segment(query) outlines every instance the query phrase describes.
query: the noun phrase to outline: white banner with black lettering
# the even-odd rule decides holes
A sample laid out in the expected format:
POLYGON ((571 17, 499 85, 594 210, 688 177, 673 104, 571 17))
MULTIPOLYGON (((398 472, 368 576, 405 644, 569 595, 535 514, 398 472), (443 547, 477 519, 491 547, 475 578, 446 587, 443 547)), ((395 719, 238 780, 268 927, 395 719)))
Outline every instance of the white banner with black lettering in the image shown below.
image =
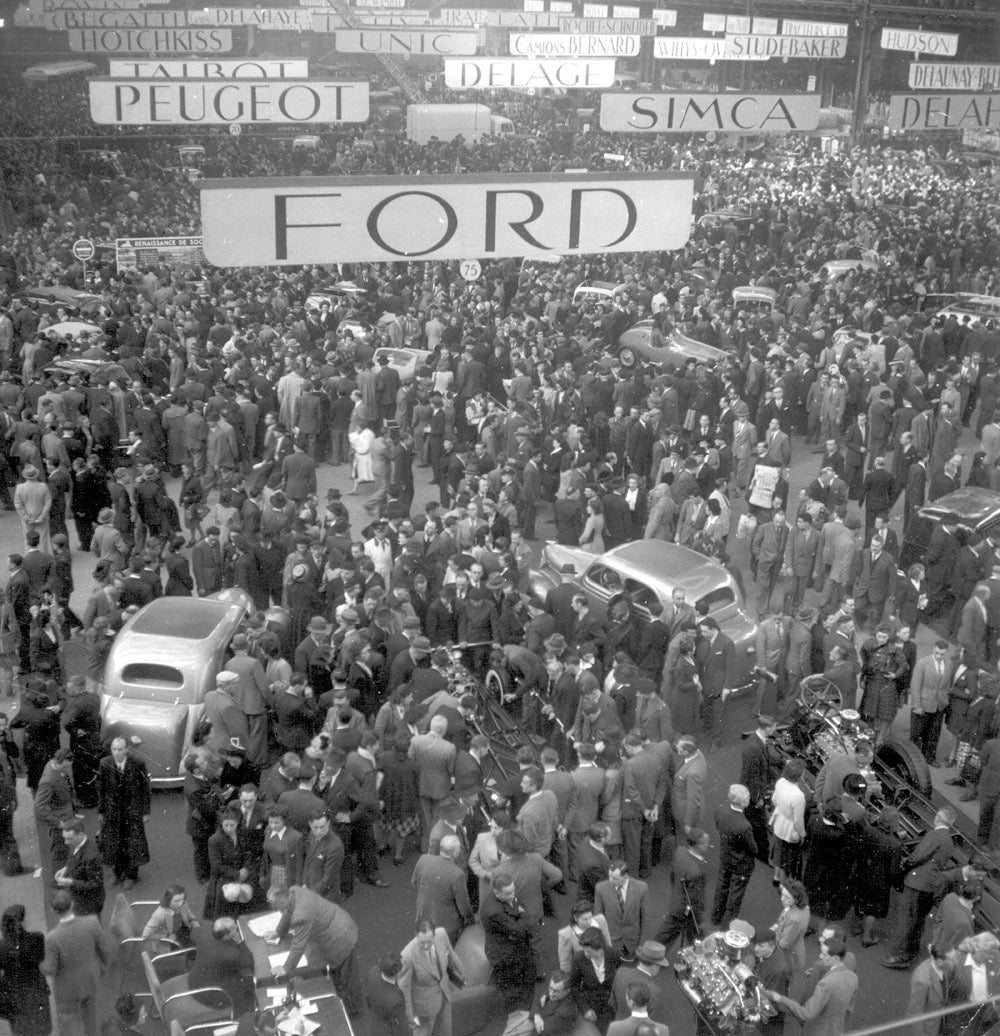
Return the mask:
POLYGON ((308 79, 308 61, 299 59, 264 59, 258 60, 220 59, 211 61, 181 60, 174 61, 114 60, 109 61, 109 77, 116 78, 214 79, 308 79))
POLYGON ((350 83, 344 82, 257 80, 137 80, 91 79, 89 83, 91 119, 99 125, 212 125, 270 123, 309 125, 324 123, 355 123, 367 121, 369 114, 369 86, 367 82, 350 83))
POLYGON ((887 123, 890 130, 921 131, 980 129, 1000 129, 1000 95, 980 94, 895 94, 891 96, 887 123))
POLYGON ((908 84, 911 88, 919 90, 951 90, 975 92, 1000 89, 1000 64, 981 64, 943 63, 916 61, 910 63, 908 84))
POLYGON ((228 53, 233 49, 232 29, 213 28, 159 29, 91 28, 71 30, 68 34, 70 50, 79 53, 133 53, 148 54, 171 53, 228 53))
POLYGON ((615 59, 568 60, 517 58, 490 58, 469 60, 445 60, 445 86, 455 90, 482 89, 519 89, 542 88, 582 89, 604 89, 614 85, 615 59))
POLYGON ((885 27, 881 30, 880 47, 885 50, 904 51, 921 54, 929 54, 942 57, 953 57, 957 54, 959 34, 935 32, 927 30, 916 30, 885 27))
POLYGON ((335 178, 331 177, 200 181, 205 257, 219 267, 293 265, 318 263, 516 257, 669 250, 682 247, 690 235, 694 180, 690 174, 657 172, 629 174, 550 174, 335 178))
POLYGON ((629 57, 638 55, 642 38, 638 35, 579 35, 556 33, 510 33, 510 52, 512 56, 557 58, 562 57, 629 57))
POLYGON ((605 132, 661 133, 693 133, 716 132, 758 134, 767 133, 806 132, 816 129, 819 123, 820 97, 819 93, 753 95, 736 93, 710 94, 669 93, 643 94, 622 92, 601 94, 600 127, 605 132))
POLYGON ((448 29, 419 31, 406 29, 340 29, 334 33, 334 45, 337 53, 366 54, 428 55, 439 56, 472 55, 476 53, 478 41, 478 33, 454 31, 448 29))

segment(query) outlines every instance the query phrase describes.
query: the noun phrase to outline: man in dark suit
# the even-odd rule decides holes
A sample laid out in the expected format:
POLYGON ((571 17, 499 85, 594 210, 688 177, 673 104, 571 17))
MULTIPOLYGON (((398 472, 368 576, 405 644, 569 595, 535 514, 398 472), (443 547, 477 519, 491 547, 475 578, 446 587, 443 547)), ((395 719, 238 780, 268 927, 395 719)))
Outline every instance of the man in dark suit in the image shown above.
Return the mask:
POLYGON ((83 820, 74 817, 61 825, 62 835, 69 854, 64 865, 54 872, 54 883, 72 896, 75 913, 82 915, 91 914, 99 916, 104 906, 105 890, 102 864, 96 847, 86 835, 83 820))
POLYGON ((51 555, 39 549, 40 535, 36 530, 30 530, 25 534, 26 550, 22 559, 21 567, 28 579, 28 587, 29 597, 32 604, 38 604, 43 590, 49 589, 54 573, 54 561, 51 555))
POLYGON ((327 811, 323 809, 312 814, 309 819, 309 833, 306 843, 302 883, 305 887, 331 901, 339 901, 341 897, 341 873, 345 854, 343 841, 332 829, 327 811))
POLYGON ((315 494, 317 489, 316 474, 316 462, 306 453, 307 441, 300 435, 294 442, 294 452, 282 461, 283 490, 287 498, 297 504, 302 502, 309 496, 315 494))
POLYGON ((617 478, 612 480, 609 486, 610 491, 604 496, 603 501, 605 526, 604 531, 604 542, 607 550, 631 540, 633 532, 631 511, 624 496, 626 485, 624 479, 617 478))
MULTIPOLYGON (((241 938, 235 918, 223 917, 215 920, 211 926, 203 925, 192 930, 192 937, 196 951, 195 960, 188 974, 189 989, 202 989, 221 988, 227 993, 232 1003, 235 1018, 255 1008, 254 979, 254 960, 251 952, 241 938)), ((215 1004, 218 996, 207 992, 195 998, 204 1003, 215 1004)))
POLYGON ((378 964, 372 966, 367 973, 364 984, 364 993, 369 1015, 369 1036, 409 1036, 409 1027, 404 996, 398 985, 398 978, 401 968, 401 960, 399 954, 391 953, 380 958, 378 964))
POLYGON ((138 877, 138 867, 149 862, 149 851, 144 826, 151 814, 149 777, 144 762, 129 755, 127 742, 121 737, 115 737, 111 744, 111 754, 100 761, 98 775, 99 810, 101 826, 101 854, 105 863, 113 869, 116 883, 123 880, 126 891, 131 889, 138 877))
POLYGON ((223 555, 220 543, 220 530, 214 525, 205 530, 205 538, 199 541, 192 550, 191 564, 195 587, 199 597, 203 597, 222 589, 223 555))
POLYGON ((699 619, 699 638, 695 654, 695 661, 701 682, 705 732, 711 743, 718 743, 721 733, 721 709, 733 689, 735 674, 735 647, 731 638, 721 632, 715 619, 708 616, 699 619))
POLYGON ((49 832, 49 848, 53 864, 62 864, 66 854, 61 826, 66 821, 72 820, 79 810, 71 777, 73 755, 70 750, 60 748, 46 764, 39 780, 34 799, 34 816, 40 827, 47 827, 49 832))
POLYGON ((578 863, 579 855, 587 839, 592 839, 592 830, 598 822, 604 804, 605 784, 605 774, 596 764, 596 749, 591 744, 582 744, 577 751, 579 764, 572 772, 573 785, 570 793, 566 814, 566 824, 569 853, 570 880, 580 880, 581 873, 578 863))
POLYGON ((317 773, 310 761, 306 760, 300 766, 298 783, 297 787, 279 794, 277 802, 287 810, 288 825, 306 837, 310 830, 310 818, 318 812, 325 812, 326 802, 314 792, 313 786, 317 773))
POLYGON ((628 866, 623 859, 611 860, 607 880, 600 882, 595 889, 594 907, 595 913, 604 914, 614 949, 624 957, 630 957, 647 936, 651 921, 648 888, 645 882, 630 876, 628 866))
POLYGON ((505 997, 510 1010, 527 1009, 531 1002, 538 966, 532 943, 532 926, 529 922, 523 906, 518 902, 515 884, 511 876, 501 867, 494 872, 490 887, 485 890, 480 908, 480 919, 485 933, 484 952, 493 970, 493 980, 497 988, 505 997))
POLYGON ((258 872, 263 851, 263 844, 267 829, 267 819, 265 807, 258 799, 258 788, 252 784, 244 784, 239 791, 240 824, 236 832, 240 850, 247 861, 252 873, 258 872))
POLYGON ((631 473, 638 475, 642 480, 649 477, 652 460, 652 449, 655 438, 655 434, 651 425, 648 421, 649 414, 645 414, 631 426, 627 434, 626 453, 631 473))
POLYGON ((740 784, 748 789, 749 803, 743 812, 752 826, 757 844, 757 857, 766 864, 769 857, 769 835, 767 825, 767 812, 773 781, 776 762, 768 742, 777 730, 776 721, 770 716, 762 714, 758 718, 757 729, 744 741, 741 756, 740 784))
MULTIPOLYGON (((975 873, 971 866, 953 867, 954 844, 950 831, 955 822, 956 814, 950 807, 944 807, 934 816, 934 826, 921 840, 909 855, 907 862, 908 869, 904 878, 901 908, 897 916, 899 928, 893 932, 891 956, 882 960, 883 966, 899 970, 908 969, 919 953, 921 937, 926 919, 936 903, 938 890, 948 882, 959 878, 968 881, 975 873)), ((1000 789, 1000 774, 996 782, 1000 789)))
POLYGON ((560 575, 568 578, 564 581, 546 592, 545 606, 547 611, 555 621, 555 631, 568 640, 571 634, 576 616, 573 607, 573 600, 577 593, 577 587, 573 579, 576 574, 575 566, 568 564, 560 568, 560 575))
POLYGON ((445 739, 447 732, 447 718, 443 716, 433 716, 428 733, 414 735, 407 753, 417 764, 419 783, 419 796, 422 824, 421 835, 422 849, 426 850, 429 834, 434 822, 434 813, 438 803, 450 795, 453 782, 456 753, 456 746, 445 739))
POLYGON ((688 845, 677 846, 673 861, 673 886, 669 913, 664 917, 659 934, 655 937, 668 951, 677 937, 683 934, 686 941, 696 939, 704 929, 705 896, 707 869, 707 854, 710 841, 707 831, 694 827, 687 834, 688 845))
POLYGON ((869 452, 870 438, 867 415, 862 411, 849 426, 844 436, 845 470, 844 478, 848 485, 849 499, 859 499, 862 491, 862 482, 864 466, 869 452))
POLYGON ((297 788, 301 764, 301 758, 293 751, 285 752, 276 764, 263 772, 259 784, 259 797, 262 803, 276 802, 282 793, 297 788))
POLYGON ((109 966, 110 954, 99 920, 93 916, 75 916, 69 891, 59 891, 52 897, 51 906, 58 923, 45 937, 45 957, 38 969, 50 978, 61 1033, 73 1033, 82 1030, 85 1036, 98 1036, 99 1030, 97 1003, 98 991, 109 966))
POLYGON ((653 832, 659 820, 667 787, 667 770, 660 755, 643 749, 642 737, 630 733, 623 742, 625 760, 622 766, 622 830, 624 854, 629 870, 641 878, 647 877, 651 870, 653 832))
POLYGON ((865 506, 865 540, 870 540, 873 531, 876 516, 888 514, 893 505, 895 497, 895 482, 890 472, 886 470, 884 456, 875 456, 871 469, 864 479, 859 504, 865 506))
POLYGON ((908 527, 912 516, 925 503, 928 477, 926 454, 918 454, 916 460, 910 464, 906 474, 904 505, 904 534, 908 527))
POLYGON ((896 532, 889 527, 887 513, 875 514, 872 532, 867 538, 866 546, 870 547, 873 542, 880 543, 883 551, 889 555, 898 564, 900 553, 899 542, 896 532))
POLYGON ((528 540, 535 540, 535 521, 537 504, 541 497, 541 451, 535 447, 531 447, 530 455, 522 471, 522 479, 520 499, 521 509, 520 519, 524 538, 528 540))
POLYGON ((744 813, 750 801, 749 791, 741 784, 730 785, 726 804, 721 804, 716 808, 715 819, 720 841, 720 865, 711 917, 712 925, 724 929, 738 916, 746 890, 754 870, 758 848, 751 825, 744 813))
POLYGON ((473 913, 467 890, 466 874, 456 863, 462 851, 460 839, 455 835, 447 835, 442 838, 437 855, 424 854, 418 859, 410 883, 416 887, 416 916, 432 919, 436 925, 444 929, 452 943, 456 943, 463 929, 473 921, 473 913))

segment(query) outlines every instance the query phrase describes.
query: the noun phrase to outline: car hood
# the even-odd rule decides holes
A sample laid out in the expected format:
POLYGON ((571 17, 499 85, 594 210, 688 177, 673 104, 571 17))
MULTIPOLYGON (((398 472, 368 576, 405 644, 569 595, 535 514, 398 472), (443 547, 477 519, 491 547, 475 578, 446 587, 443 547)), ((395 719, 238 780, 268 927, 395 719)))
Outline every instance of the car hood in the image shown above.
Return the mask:
POLYGON ((728 358, 730 354, 724 350, 689 337, 675 330, 668 337, 669 341, 677 348, 683 351, 685 355, 695 359, 700 362, 710 362, 714 363, 722 361, 728 358))

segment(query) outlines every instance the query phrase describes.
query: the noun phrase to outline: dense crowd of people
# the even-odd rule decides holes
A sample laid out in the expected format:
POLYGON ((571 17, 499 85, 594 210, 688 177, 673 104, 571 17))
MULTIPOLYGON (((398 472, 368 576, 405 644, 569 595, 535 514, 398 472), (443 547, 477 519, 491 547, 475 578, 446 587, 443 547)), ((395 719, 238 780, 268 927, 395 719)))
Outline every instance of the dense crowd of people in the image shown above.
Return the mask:
MULTIPOLYGON (((164 158, 176 142, 121 137, 125 177, 102 176, 44 142, 4 141, 4 185, 20 226, 1 246, 0 501, 19 514, 25 547, 11 554, 0 640, 6 685, 23 691, 13 722, 0 728, 0 849, 8 874, 21 870, 11 826, 14 772, 26 771, 60 920, 42 955, 17 916, 3 917, 0 967, 6 991, 40 971, 52 977, 61 1024, 97 1036, 96 970, 107 950, 88 952, 83 987, 62 943, 100 947, 107 867, 128 890, 148 858, 149 777, 136 745, 101 742, 98 688, 122 623, 155 598, 244 590, 249 612, 211 691, 183 773, 198 903, 171 886, 143 937, 197 947, 191 983, 225 986, 240 1014, 253 1007, 252 965, 234 918, 271 906, 293 943, 290 972, 303 952, 329 965, 350 1014, 368 1005, 376 1032, 448 1034, 462 932, 479 918, 494 986, 537 1032, 562 1036, 583 1016, 604 1031, 650 1036, 663 1030, 663 983, 675 944, 735 926, 757 862, 771 867, 781 896, 771 931, 751 931, 751 963, 773 995, 761 1032, 779 1032, 788 1014, 814 1032, 842 1032, 859 991, 847 931, 892 944, 887 967, 916 967, 908 1012, 968 1003, 967 1012, 921 1032, 986 1032, 994 1022, 997 940, 975 932, 980 873, 952 866, 954 813, 943 809, 921 844, 905 852, 894 810, 870 811, 872 753, 909 697, 912 741, 930 765, 948 764, 980 799, 980 841, 999 848, 1000 545, 944 514, 921 562, 897 571, 906 525, 922 505, 963 484, 1000 489, 1000 335, 995 318, 938 319, 933 296, 955 291, 994 292, 1000 264, 995 186, 983 173, 955 179, 926 153, 879 145, 833 156, 808 143, 749 157, 698 144, 622 146, 633 168, 686 168, 696 176, 697 214, 734 210, 698 225, 678 253, 592 256, 550 264, 495 261, 470 285, 448 264, 244 271, 95 265, 93 330, 70 342, 46 330, 69 314, 25 300, 24 287, 85 283, 69 246, 78 237, 198 233, 197 189, 164 158), (722 708, 735 688, 735 647, 705 600, 652 601, 618 586, 604 616, 572 579, 538 597, 528 579, 533 547, 551 524, 556 542, 597 552, 641 538, 694 548, 736 575, 756 616, 756 731, 743 747, 740 779, 719 804, 705 798, 706 754, 720 744, 722 708), (783 761, 771 741, 804 680, 820 673, 875 731, 874 740, 832 756, 810 787, 798 759, 783 761), (358 929, 348 911, 356 880, 384 887, 380 851, 400 862, 417 843, 415 937, 364 975, 354 963, 358 929), (474 686, 492 666, 506 674, 504 705, 530 735, 505 776, 495 765, 474 686), (624 365, 615 348, 622 331, 648 316, 653 344, 679 333, 720 350, 717 363, 624 365), (559 967, 539 994, 541 917, 572 888, 571 923, 558 932, 559 967), (95 568, 81 617, 71 607, 73 552, 90 552, 95 568), (662 862, 673 874, 670 902, 651 903, 645 879, 662 862), (813 450, 817 477, 790 499, 789 467, 813 450), (574 301, 575 286, 600 279, 624 286, 608 301, 574 301), (375 349, 423 349, 406 381, 375 349), (734 287, 772 288, 773 305, 733 305, 734 287), (75 636, 85 643, 86 673, 67 672, 64 645, 75 636), (720 842, 715 896, 707 897, 711 830, 720 842), (940 640, 918 659, 917 624, 933 624, 940 640), (317 469, 328 464, 343 487, 318 494, 317 469), (366 521, 355 529, 343 498, 362 495, 366 521), (980 441, 970 466, 958 443, 965 424, 980 441), (821 272, 836 259, 872 260, 840 276, 821 272), (99 846, 78 816, 88 807, 102 818, 99 846), (805 935, 820 928, 820 960, 807 964, 805 935), (438 499, 413 508, 426 477, 438 499), (922 926, 935 909, 931 956, 922 926), (906 522, 889 521, 901 497, 906 522)), ((206 138, 205 175, 559 169, 607 152, 602 135, 558 131, 555 102, 520 99, 526 120, 543 133, 471 147, 332 133, 308 156, 262 138, 206 138)), ((83 117, 77 86, 24 87, 5 79, 4 91, 48 90, 46 118, 77 129, 83 117)), ((16 1036, 48 1032, 48 1001, 0 999, 16 1036)), ((18 103, 15 127, 29 137, 39 108, 18 103)))

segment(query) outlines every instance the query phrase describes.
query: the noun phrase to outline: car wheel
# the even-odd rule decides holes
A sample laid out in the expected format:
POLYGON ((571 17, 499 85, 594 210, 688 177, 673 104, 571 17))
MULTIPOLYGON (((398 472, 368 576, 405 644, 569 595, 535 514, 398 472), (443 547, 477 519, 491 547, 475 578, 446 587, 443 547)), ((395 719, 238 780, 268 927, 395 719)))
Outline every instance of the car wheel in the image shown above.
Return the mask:
POLYGON ((800 695, 805 706, 811 710, 822 704, 827 705, 832 704, 838 709, 844 708, 841 692, 837 685, 820 674, 815 674, 802 680, 800 684, 800 695))
POLYGON ((876 749, 875 760, 922 795, 930 796, 932 792, 932 784, 930 771, 927 761, 912 742, 899 738, 890 737, 876 749))
POLYGON ((487 693, 499 703, 503 705, 503 698, 505 694, 509 693, 509 677, 505 670, 497 668, 490 668, 486 674, 484 682, 487 693))
POLYGON ((618 358, 623 367, 630 368, 635 367, 638 361, 635 352, 630 348, 627 347, 619 349, 618 358))

